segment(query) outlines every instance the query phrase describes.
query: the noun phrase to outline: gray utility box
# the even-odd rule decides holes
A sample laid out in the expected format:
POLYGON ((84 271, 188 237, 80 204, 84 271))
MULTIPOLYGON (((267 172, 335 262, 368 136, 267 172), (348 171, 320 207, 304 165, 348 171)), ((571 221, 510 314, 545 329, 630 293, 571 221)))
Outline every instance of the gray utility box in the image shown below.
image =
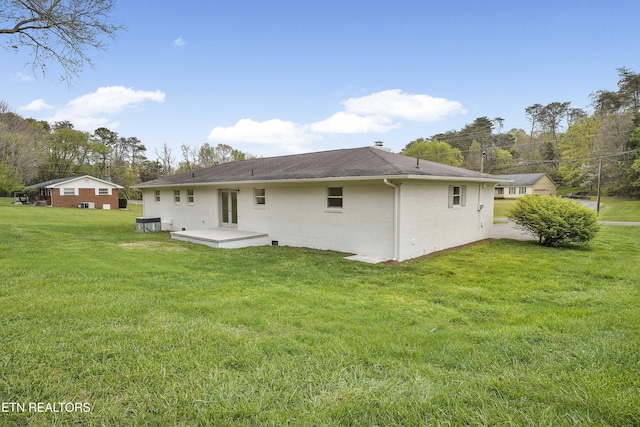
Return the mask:
POLYGON ((157 232, 161 231, 161 217, 136 217, 136 232, 157 232))

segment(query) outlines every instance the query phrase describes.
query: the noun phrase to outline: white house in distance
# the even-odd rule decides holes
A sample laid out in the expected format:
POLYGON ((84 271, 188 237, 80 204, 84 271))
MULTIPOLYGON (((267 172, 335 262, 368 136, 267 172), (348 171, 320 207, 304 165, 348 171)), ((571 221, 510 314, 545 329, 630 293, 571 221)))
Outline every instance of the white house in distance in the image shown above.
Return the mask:
POLYGON ((144 219, 161 221, 161 229, 172 231, 172 238, 228 248, 255 245, 281 245, 331 250, 354 254, 370 260, 405 260, 492 237, 494 185, 502 179, 494 176, 392 153, 381 147, 364 147, 233 162, 142 183, 135 186, 143 192, 144 219))
POLYGON ((497 184, 495 190, 495 198, 502 199, 513 199, 527 195, 549 195, 556 194, 557 188, 555 182, 545 173, 530 173, 526 174, 496 175, 496 177, 501 178, 503 182, 497 184))

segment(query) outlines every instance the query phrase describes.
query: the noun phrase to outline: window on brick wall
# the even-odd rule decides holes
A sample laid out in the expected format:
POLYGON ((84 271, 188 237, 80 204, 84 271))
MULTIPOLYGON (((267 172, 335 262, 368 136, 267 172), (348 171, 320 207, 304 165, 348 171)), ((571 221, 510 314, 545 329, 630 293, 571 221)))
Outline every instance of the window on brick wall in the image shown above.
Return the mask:
POLYGON ((466 186, 451 185, 449 188, 449 199, 448 206, 449 208, 460 207, 464 207, 466 204, 466 186))
POLYGON ((73 196, 77 193, 75 193, 75 188, 64 188, 63 191, 63 195, 68 196, 73 196))
POLYGON ((107 188, 99 188, 97 194, 100 195, 109 195, 109 189, 107 188))
POLYGON ((254 188, 254 204, 257 206, 264 206, 266 203, 266 189, 262 188, 254 188))
POLYGON ((327 206, 329 208, 343 208, 343 187, 328 187, 327 206))

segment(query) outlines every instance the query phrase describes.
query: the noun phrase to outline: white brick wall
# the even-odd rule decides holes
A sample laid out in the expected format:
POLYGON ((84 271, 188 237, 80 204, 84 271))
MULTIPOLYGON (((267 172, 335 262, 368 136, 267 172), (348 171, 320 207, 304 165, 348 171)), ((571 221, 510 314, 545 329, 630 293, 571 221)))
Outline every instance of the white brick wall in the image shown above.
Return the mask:
POLYGON ((327 186, 342 186, 338 183, 307 186, 267 188, 267 203, 266 207, 267 227, 271 240, 277 240, 281 245, 306 247, 390 258, 393 254, 393 192, 391 188, 380 184, 372 185, 343 184, 343 206, 341 210, 327 209, 327 186))
POLYGON ((419 183, 414 181, 401 184, 401 219, 400 248, 399 261, 417 257, 437 251, 492 237, 493 209, 493 185, 485 185, 483 190, 481 184, 448 182, 442 183, 419 183), (466 185, 466 206, 449 208, 449 185, 466 185), (483 210, 478 210, 479 204, 483 204, 483 210), (480 199, 477 198, 480 190, 480 199))
MULTIPOLYGON (((266 188, 266 205, 254 206, 253 186, 240 186, 238 196, 238 229, 243 230, 268 233, 270 241, 278 241, 278 245, 305 247, 380 257, 390 259, 394 256, 394 189, 380 181, 372 182, 346 182, 279 185, 259 185, 255 188, 266 188), (343 186, 343 209, 327 209, 327 187, 343 186)), ((485 209, 478 210, 479 184, 467 184, 466 207, 448 208, 448 187, 453 183, 434 183, 413 181, 400 184, 400 243, 399 260, 408 259, 451 247, 491 237, 493 209, 493 185, 486 185, 480 192, 480 200, 485 209)), ((207 187, 195 187, 195 204, 187 204, 187 186, 181 189, 181 203, 173 203, 173 188, 161 190, 161 202, 155 202, 155 189, 143 190, 144 216, 161 217, 164 230, 211 228, 220 226, 219 188, 207 187)))
POLYGON ((160 189, 160 202, 155 202, 155 189, 143 189, 143 208, 144 216, 151 217, 161 217, 162 229, 168 231, 178 231, 183 229, 213 228, 219 226, 218 190, 211 187, 188 187, 194 190, 195 199, 193 204, 188 203, 187 195, 187 186, 182 188, 160 189), (174 196, 173 191, 180 189, 180 203, 174 203, 174 196))

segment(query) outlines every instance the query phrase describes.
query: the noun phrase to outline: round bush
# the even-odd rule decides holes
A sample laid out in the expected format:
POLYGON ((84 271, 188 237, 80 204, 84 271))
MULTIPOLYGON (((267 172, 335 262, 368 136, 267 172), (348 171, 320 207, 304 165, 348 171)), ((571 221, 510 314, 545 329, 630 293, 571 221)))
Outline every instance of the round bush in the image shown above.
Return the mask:
POLYGON ((515 205, 508 213, 508 217, 520 227, 529 231, 536 236, 541 244, 549 246, 556 246, 568 243, 581 244, 588 243, 595 235, 599 228, 596 213, 578 202, 553 196, 528 195, 518 199, 515 205))

